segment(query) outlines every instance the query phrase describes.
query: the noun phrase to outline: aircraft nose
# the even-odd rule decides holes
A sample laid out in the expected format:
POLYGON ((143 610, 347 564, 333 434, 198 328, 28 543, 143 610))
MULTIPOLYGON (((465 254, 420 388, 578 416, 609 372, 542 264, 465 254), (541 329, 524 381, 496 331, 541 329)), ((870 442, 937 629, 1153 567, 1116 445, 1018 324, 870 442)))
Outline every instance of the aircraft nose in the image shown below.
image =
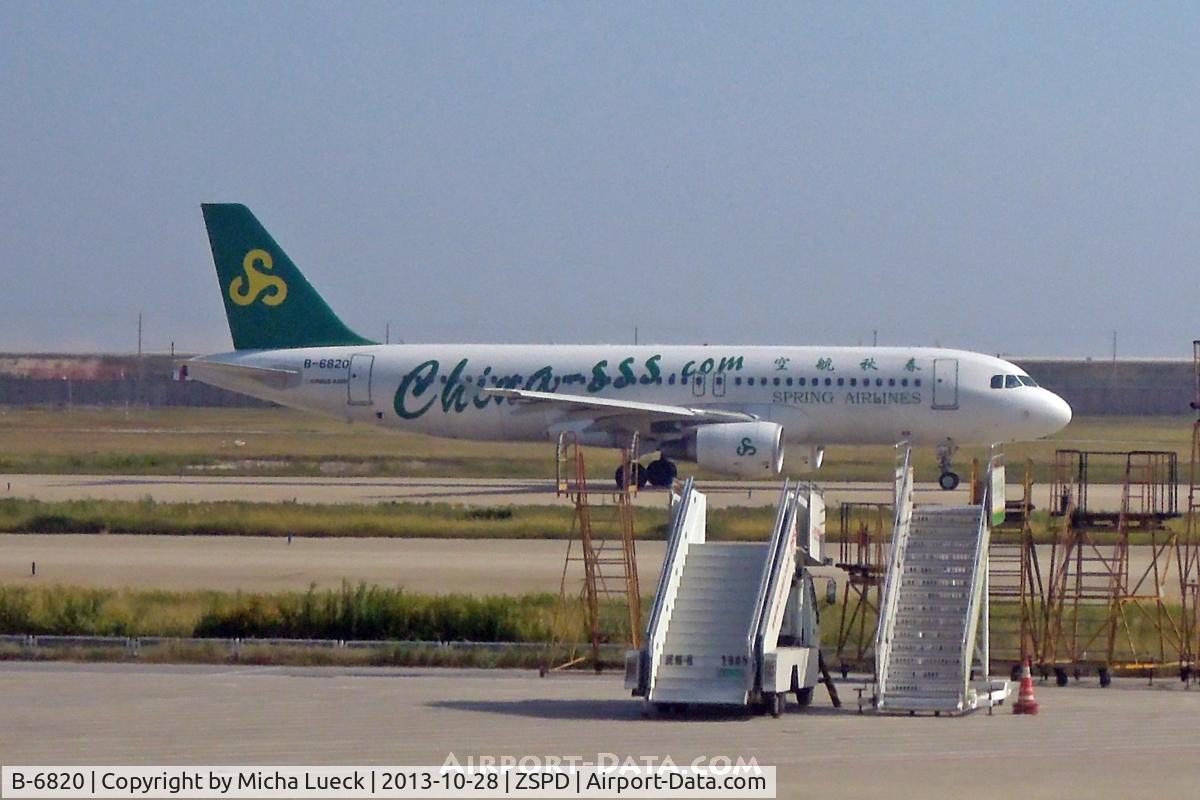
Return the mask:
POLYGON ((1072 410, 1069 404, 1062 398, 1056 394, 1047 390, 1043 390, 1044 394, 1039 416, 1044 420, 1046 429, 1042 436, 1049 436, 1065 428, 1072 419, 1072 410))

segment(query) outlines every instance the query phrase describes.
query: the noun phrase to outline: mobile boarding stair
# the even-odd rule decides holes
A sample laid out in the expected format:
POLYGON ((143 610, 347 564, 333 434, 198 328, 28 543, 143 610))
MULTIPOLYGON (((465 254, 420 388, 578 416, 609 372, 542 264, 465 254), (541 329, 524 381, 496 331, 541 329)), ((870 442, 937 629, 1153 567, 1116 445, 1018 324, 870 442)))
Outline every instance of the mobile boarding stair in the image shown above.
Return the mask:
POLYGON ((821 494, 809 485, 785 483, 770 540, 765 543, 711 543, 706 541, 706 499, 689 478, 674 503, 665 559, 642 647, 626 654, 626 687, 660 710, 692 705, 750 707, 779 715, 784 710, 786 693, 792 690, 801 706, 810 703, 819 674, 819 639, 815 592, 806 567, 822 563, 826 509, 821 494))
POLYGON ((988 680, 988 548, 991 525, 1003 519, 1004 483, 1003 462, 993 457, 983 504, 965 506, 914 506, 912 469, 906 452, 896 478, 896 516, 889 566, 885 582, 875 648, 875 708, 881 713, 963 714, 980 707, 1003 703, 1009 694, 1009 682, 988 680), (1000 510, 1000 520, 992 518, 991 507, 1000 510), (974 682, 976 673, 984 678, 974 682))

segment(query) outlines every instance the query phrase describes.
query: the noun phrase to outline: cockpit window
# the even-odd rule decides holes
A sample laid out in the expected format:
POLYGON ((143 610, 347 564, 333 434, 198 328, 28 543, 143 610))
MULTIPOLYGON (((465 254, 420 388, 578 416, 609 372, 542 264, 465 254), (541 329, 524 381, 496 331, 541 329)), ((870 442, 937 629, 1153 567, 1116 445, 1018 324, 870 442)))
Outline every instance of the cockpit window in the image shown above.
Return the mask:
POLYGON ((1015 388, 1020 386, 1021 382, 1016 375, 1006 375, 1005 378, 1006 383, 1005 386, 1007 388, 1015 388))
POLYGON ((992 375, 990 385, 992 389, 1002 389, 1004 386, 1004 375, 992 375))
POLYGON ((1022 384, 1032 387, 1036 387, 1039 385, 1030 376, 1026 375, 1020 375, 1019 378, 1022 384))

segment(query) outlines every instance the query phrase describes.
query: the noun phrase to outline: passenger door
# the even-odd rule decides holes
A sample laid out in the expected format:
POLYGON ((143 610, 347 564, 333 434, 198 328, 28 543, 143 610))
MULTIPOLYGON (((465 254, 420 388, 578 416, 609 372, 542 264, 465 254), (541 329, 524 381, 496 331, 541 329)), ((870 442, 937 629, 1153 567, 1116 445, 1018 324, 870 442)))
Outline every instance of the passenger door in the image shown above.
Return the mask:
POLYGON ((952 410, 958 408, 958 360, 950 358, 935 358, 933 365, 933 391, 931 408, 937 410, 952 410))
POLYGON ((371 386, 374 356, 365 354, 354 354, 351 359, 348 371, 348 405, 370 405, 372 401, 371 392, 371 386))

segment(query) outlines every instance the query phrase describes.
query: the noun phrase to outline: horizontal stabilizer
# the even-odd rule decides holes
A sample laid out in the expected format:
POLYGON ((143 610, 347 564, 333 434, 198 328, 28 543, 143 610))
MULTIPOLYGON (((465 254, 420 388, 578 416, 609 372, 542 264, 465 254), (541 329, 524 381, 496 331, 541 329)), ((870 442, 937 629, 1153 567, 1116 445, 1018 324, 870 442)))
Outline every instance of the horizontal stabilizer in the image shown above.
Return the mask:
POLYGON ((299 386, 301 381, 300 371, 296 370, 263 367, 202 360, 189 360, 180 365, 180 375, 185 379, 193 379, 230 389, 238 384, 255 383, 270 389, 282 390, 299 386))

